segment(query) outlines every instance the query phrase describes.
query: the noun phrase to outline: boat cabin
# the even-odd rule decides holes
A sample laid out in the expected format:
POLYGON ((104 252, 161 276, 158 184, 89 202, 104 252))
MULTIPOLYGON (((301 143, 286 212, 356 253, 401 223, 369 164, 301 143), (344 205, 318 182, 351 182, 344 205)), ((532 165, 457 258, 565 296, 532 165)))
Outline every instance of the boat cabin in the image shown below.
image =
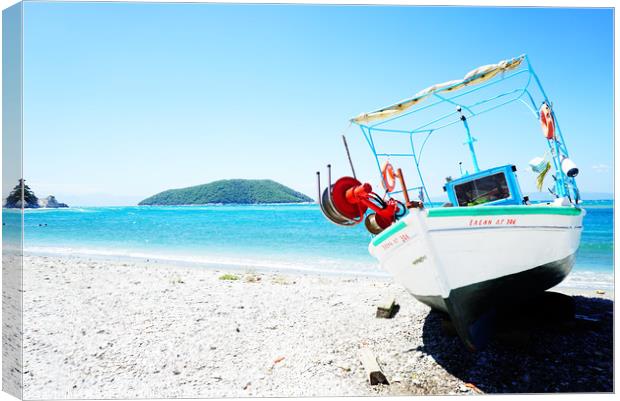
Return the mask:
POLYGON ((516 175, 516 167, 513 165, 505 165, 466 175, 462 177, 447 182, 444 187, 444 191, 447 192, 449 202, 455 207, 464 207, 482 205, 520 205, 525 202, 520 189, 516 175))

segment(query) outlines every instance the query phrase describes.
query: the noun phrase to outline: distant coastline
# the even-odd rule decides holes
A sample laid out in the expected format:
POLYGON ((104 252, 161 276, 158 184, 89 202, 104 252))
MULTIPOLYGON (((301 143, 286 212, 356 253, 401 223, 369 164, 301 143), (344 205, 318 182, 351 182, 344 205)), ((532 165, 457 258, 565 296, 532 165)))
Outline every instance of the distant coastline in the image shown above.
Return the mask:
MULTIPOLYGON (((66 210, 85 208, 108 208, 131 207, 192 207, 233 206, 310 206, 315 205, 318 207, 317 201, 312 200, 307 202, 261 203, 214 203, 192 204, 159 205, 141 205, 133 203, 121 204, 115 204, 111 205, 107 204, 102 205, 90 204, 74 204, 67 207, 66 210)), ((586 206, 595 206, 599 204, 609 205, 613 208, 614 199, 610 198, 608 199, 582 199, 579 205, 586 206)), ((51 208, 40 208, 29 208, 24 210, 33 211, 49 209, 51 208)), ((536 203, 545 202, 541 200, 532 200, 536 203)), ((441 205, 441 202, 436 201, 435 204, 441 205)), ((12 209, 4 207, 6 209, 12 209)))

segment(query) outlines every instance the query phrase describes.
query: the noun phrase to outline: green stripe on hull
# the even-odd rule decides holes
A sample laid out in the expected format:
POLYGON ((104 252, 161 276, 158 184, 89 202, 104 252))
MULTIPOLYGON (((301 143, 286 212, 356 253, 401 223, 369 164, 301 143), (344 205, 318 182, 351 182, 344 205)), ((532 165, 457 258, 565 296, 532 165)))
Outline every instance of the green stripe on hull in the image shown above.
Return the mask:
POLYGON ((384 231, 375 238, 372 242, 372 246, 377 246, 386 240, 391 236, 406 227, 406 223, 403 221, 401 221, 396 224, 393 225, 386 230, 384 231))
POLYGON ((441 217, 474 216, 514 215, 567 215, 571 216, 578 215, 583 211, 580 208, 564 206, 550 207, 552 206, 527 206, 501 206, 479 207, 454 207, 429 209, 428 214, 428 218, 441 217))
MULTIPOLYGON (((521 206, 500 206, 478 207, 457 207, 435 208, 428 210, 428 218, 448 217, 471 216, 519 215, 560 215, 575 216, 582 213, 582 208, 563 206, 530 206, 525 205, 521 206)), ((400 231, 406 227, 406 223, 403 220, 393 225, 373 239, 372 246, 378 246, 394 234, 400 231)))

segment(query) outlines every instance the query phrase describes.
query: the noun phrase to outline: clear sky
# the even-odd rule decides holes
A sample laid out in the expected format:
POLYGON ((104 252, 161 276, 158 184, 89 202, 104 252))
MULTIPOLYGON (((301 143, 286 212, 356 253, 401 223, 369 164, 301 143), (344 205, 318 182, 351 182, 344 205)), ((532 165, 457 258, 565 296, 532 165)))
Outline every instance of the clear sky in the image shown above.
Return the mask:
MULTIPOLYGON (((223 178, 270 178, 315 197, 315 171, 331 161, 337 175, 349 173, 339 135, 352 116, 403 99, 432 84, 459 78, 474 67, 527 53, 553 103, 573 160, 580 166, 579 184, 582 191, 613 192, 613 11, 609 9, 570 9, 248 5, 89 3, 32 3, 24 4, 24 177, 39 196, 54 194, 59 200, 78 205, 131 204, 162 190, 200 184, 223 178)), ((473 132, 479 139, 481 166, 492 167, 486 160, 526 165, 528 160, 545 152, 545 145, 537 122, 528 133, 517 130, 505 116, 490 120, 495 140, 485 142, 485 132, 473 132)), ((359 130, 353 127, 346 132, 359 176, 376 183, 377 173, 359 130)), ((457 161, 429 156, 424 167, 442 176, 458 173, 457 161)), ((526 192, 534 187, 534 175, 522 174, 520 183, 526 192)))

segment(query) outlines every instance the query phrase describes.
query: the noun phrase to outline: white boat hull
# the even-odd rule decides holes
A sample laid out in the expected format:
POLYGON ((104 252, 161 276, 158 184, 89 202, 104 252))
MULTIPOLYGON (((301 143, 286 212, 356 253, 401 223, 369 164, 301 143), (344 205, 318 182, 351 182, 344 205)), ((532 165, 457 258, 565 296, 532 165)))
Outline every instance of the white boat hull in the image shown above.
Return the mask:
POLYGON ((537 294, 556 285, 566 277, 572 268, 580 240, 584 210, 570 206, 538 205, 517 206, 484 206, 464 208, 411 209, 409 214, 373 239, 369 247, 370 253, 377 258, 384 269, 389 272, 419 300, 450 315, 461 337, 469 347, 476 348, 483 344, 476 334, 476 322, 498 305, 517 301, 537 294))

